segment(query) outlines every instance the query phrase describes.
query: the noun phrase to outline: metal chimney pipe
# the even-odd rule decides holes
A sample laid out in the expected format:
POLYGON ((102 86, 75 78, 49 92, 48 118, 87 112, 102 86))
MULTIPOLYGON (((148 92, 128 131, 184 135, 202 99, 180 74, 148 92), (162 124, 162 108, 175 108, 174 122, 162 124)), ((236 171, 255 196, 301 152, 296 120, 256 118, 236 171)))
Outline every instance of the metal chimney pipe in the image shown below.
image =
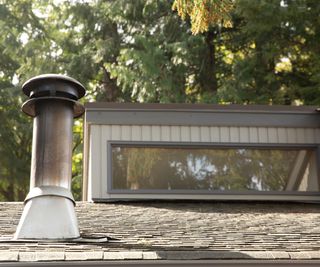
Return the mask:
POLYGON ((80 237, 77 221, 74 208, 75 203, 71 192, 72 162, 72 136, 73 118, 81 116, 84 111, 83 106, 76 101, 85 95, 85 88, 79 82, 72 78, 63 75, 49 74, 45 74, 30 79, 22 85, 22 90, 30 99, 25 102, 22 107, 23 112, 30 116, 34 117, 33 128, 32 156, 31 165, 30 190, 25 200, 25 207, 15 234, 13 238, 17 240, 24 239, 52 239, 56 240, 63 239, 72 239, 80 237))

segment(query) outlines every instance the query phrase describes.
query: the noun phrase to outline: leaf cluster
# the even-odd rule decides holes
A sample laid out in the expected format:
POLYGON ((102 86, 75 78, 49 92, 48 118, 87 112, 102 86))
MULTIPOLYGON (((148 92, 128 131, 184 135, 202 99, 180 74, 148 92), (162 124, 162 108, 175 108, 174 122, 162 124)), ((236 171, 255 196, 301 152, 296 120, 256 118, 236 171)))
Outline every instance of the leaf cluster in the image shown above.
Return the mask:
POLYGON ((232 27, 232 22, 230 14, 233 7, 232 0, 175 0, 172 6, 172 10, 176 10, 179 16, 184 20, 189 16, 191 21, 191 29, 192 33, 196 35, 200 33, 207 32, 210 26, 218 25, 219 24, 225 27, 232 27))

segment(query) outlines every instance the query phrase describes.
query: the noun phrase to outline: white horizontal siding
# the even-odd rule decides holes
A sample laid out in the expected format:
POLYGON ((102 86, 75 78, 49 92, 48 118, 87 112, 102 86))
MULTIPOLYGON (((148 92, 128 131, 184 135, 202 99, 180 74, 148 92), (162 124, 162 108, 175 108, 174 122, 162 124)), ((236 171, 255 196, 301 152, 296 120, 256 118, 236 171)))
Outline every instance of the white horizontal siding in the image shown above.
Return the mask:
POLYGON ((187 126, 183 126, 131 125, 104 125, 102 126, 93 126, 96 127, 101 127, 103 133, 102 139, 107 140, 137 141, 174 142, 202 142, 225 143, 268 143, 299 144, 316 144, 320 143, 320 130, 313 128, 301 128, 249 127, 229 127, 187 126))

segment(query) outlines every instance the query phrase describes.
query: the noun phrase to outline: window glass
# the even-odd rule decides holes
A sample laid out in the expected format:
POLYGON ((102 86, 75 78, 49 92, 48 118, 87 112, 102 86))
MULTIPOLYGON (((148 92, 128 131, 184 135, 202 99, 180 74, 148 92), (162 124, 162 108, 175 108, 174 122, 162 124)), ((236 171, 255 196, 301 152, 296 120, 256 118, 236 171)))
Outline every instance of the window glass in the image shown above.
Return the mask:
POLYGON ((231 191, 318 191, 318 185, 315 164, 315 154, 312 149, 286 148, 232 148, 176 147, 171 147, 112 145, 112 189, 127 190, 188 190, 231 191))

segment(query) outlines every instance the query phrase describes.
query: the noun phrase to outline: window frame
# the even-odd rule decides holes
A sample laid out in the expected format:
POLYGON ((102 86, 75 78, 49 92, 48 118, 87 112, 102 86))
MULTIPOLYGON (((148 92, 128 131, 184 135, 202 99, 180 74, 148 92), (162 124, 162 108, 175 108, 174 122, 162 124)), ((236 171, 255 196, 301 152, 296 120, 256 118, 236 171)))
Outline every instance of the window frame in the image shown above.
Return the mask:
POLYGON ((161 199, 189 199, 188 195, 193 199, 214 199, 243 199, 248 200, 257 198, 263 200, 313 200, 315 196, 318 199, 320 195, 320 191, 257 191, 209 190, 185 190, 181 189, 177 190, 149 189, 139 189, 135 190, 125 189, 112 189, 112 147, 115 146, 138 147, 162 147, 179 148, 183 147, 190 148, 224 148, 235 149, 239 148, 264 149, 310 149, 315 151, 318 182, 320 188, 320 146, 316 144, 296 144, 264 143, 237 143, 193 142, 178 142, 156 141, 131 141, 107 140, 107 194, 112 198, 124 199, 120 195, 124 195, 129 199, 158 199, 160 194, 162 195, 161 199))

